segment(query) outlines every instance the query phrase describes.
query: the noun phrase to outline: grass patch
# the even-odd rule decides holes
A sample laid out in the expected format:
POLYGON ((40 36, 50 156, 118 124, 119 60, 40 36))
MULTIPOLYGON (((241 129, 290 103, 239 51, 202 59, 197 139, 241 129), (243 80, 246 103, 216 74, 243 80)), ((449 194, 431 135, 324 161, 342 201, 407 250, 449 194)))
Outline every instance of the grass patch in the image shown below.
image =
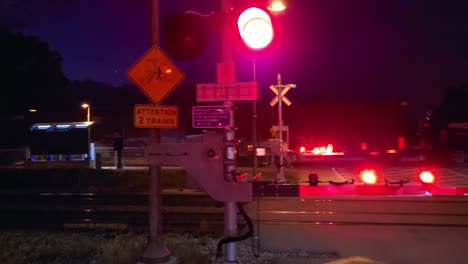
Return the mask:
MULTIPOLYGON (((147 233, 140 234, 129 232, 106 232, 102 231, 86 232, 57 231, 53 232, 37 231, 1 231, 0 236, 0 258, 3 264, 87 264, 136 264, 147 245, 147 233)), ((208 264, 215 257, 216 245, 219 239, 210 235, 198 236, 191 234, 180 234, 172 233, 165 236, 165 243, 171 251, 171 254, 177 258, 180 264, 208 264)), ((256 262, 250 251, 250 246, 246 244, 239 244, 239 257, 243 263, 278 263, 266 258, 271 261, 256 262)))
POLYGON ((72 264, 85 263, 119 264, 136 263, 140 255, 146 244, 146 239, 144 235, 138 235, 130 233, 113 234, 107 233, 77 233, 60 231, 52 232, 26 231, 17 232, 9 231, 5 231, 0 234, 0 258, 3 264, 57 264, 68 263, 72 264))

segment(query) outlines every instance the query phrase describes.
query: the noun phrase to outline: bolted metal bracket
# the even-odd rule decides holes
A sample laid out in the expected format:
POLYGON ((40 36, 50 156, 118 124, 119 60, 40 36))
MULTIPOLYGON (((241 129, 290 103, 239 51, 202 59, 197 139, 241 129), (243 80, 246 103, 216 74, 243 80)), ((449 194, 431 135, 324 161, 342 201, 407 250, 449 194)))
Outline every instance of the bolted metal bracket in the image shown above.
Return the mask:
POLYGON ((214 199, 223 202, 252 202, 252 183, 246 183, 227 182, 224 178, 224 165, 227 162, 224 157, 225 153, 224 148, 223 135, 216 132, 211 132, 200 135, 186 137, 186 143, 154 143, 149 145, 145 151, 145 158, 148 164, 159 166, 179 166, 185 169, 188 175, 214 199))

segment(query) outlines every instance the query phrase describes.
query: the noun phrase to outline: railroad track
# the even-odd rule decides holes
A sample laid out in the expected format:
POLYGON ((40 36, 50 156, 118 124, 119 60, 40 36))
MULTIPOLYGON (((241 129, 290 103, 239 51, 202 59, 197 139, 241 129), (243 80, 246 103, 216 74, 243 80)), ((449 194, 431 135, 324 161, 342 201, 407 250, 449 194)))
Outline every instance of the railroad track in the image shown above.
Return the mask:
MULTIPOLYGON (((244 207, 254 224, 256 237, 261 251, 281 254, 296 254, 294 258, 302 258, 307 261, 314 256, 323 256, 346 257, 358 255, 366 256, 388 263, 465 263, 466 254, 465 243, 468 236, 468 197, 463 195, 453 196, 424 196, 392 195, 281 197, 266 193, 244 207)), ((48 193, 22 194, 16 193, 0 194, 1 227, 36 227, 40 228, 55 227, 97 226, 122 225, 126 227, 147 228, 147 194, 48 193)), ((191 191, 165 190, 163 194, 163 223, 164 231, 214 233, 222 233, 224 223, 223 214, 223 203, 215 201, 205 193, 191 191)), ((244 228, 244 222, 240 219, 240 229, 244 228)))
MULTIPOLYGON (((0 193, 0 210, 2 214, 0 221, 0 226, 11 228, 43 228, 100 226, 105 227, 116 227, 120 226, 136 228, 146 227, 148 223, 148 201, 147 194, 111 194, 89 193, 50 192, 28 193, 14 193, 0 193)), ((223 203, 214 200, 205 193, 201 192, 185 190, 164 190, 162 197, 162 214, 164 231, 172 231, 223 232, 223 203)))

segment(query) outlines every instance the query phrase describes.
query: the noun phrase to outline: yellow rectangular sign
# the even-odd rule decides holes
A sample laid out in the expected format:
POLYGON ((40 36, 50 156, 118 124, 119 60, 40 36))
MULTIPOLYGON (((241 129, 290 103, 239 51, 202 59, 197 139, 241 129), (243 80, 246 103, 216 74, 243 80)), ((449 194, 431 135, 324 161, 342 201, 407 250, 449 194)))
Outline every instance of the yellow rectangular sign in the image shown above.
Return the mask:
POLYGON ((139 128, 178 128, 178 110, 177 106, 166 106, 160 105, 142 104, 138 104, 134 106, 134 127, 139 128))

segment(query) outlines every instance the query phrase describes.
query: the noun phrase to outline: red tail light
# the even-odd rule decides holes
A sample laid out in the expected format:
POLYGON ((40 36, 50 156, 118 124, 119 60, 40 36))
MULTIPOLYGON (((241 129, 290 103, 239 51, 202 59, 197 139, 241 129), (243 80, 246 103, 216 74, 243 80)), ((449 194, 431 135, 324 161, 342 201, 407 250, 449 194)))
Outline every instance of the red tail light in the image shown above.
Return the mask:
POLYGON ((360 177, 363 182, 367 184, 375 184, 377 180, 377 178, 376 174, 374 170, 365 170, 361 172, 360 177))
POLYGON ((419 177, 421 181, 422 182, 426 184, 432 184, 434 182, 435 178, 433 174, 429 171, 424 171, 420 173, 419 177))
POLYGON ((398 138, 398 149, 405 149, 406 146, 405 141, 405 137, 401 136, 400 136, 398 138))

